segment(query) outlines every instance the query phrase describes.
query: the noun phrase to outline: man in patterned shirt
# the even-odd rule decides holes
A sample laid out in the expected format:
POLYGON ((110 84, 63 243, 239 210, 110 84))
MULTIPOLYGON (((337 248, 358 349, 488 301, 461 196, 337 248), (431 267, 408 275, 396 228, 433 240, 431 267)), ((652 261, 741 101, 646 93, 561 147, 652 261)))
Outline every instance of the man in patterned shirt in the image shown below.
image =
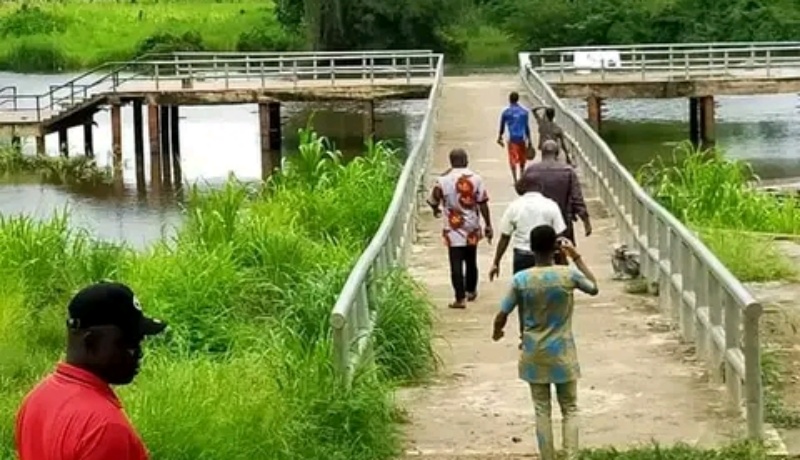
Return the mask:
POLYGON ((493 341, 500 340, 509 315, 516 307, 522 311, 524 329, 519 366, 519 377, 529 384, 535 409, 537 442, 542 460, 555 460, 551 412, 551 384, 555 384, 557 397, 563 417, 563 437, 564 449, 569 459, 576 458, 578 446, 577 387, 580 371, 572 328, 572 319, 574 307, 573 291, 577 289, 593 296, 598 294, 596 279, 568 239, 559 237, 552 227, 544 225, 532 229, 530 237, 531 249, 535 255, 536 266, 515 274, 508 292, 501 302, 500 310, 494 321, 493 341), (563 251, 573 262, 575 266, 554 265, 554 257, 557 251, 563 251))
POLYGON ((450 152, 450 169, 438 177, 427 201, 437 218, 442 214, 442 206, 444 217, 443 239, 448 248, 452 284, 455 292, 455 302, 448 307, 462 309, 466 307, 466 301, 474 301, 477 297, 478 270, 477 263, 477 246, 484 233, 490 243, 493 236, 490 214, 488 206, 488 195, 480 176, 468 169, 468 156, 465 150, 458 148, 450 152), (486 227, 482 230, 479 222, 482 215, 486 227))

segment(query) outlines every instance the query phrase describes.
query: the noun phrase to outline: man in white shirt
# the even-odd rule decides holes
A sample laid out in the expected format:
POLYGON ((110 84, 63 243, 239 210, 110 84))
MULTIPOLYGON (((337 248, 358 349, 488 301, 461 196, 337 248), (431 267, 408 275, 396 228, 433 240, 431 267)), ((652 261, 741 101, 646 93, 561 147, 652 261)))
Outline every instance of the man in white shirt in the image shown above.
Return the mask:
POLYGON ((533 267, 535 263, 535 258, 531 249, 530 234, 533 229, 542 225, 550 225, 558 235, 563 233, 567 228, 562 216, 561 210, 556 202, 541 194, 541 184, 535 179, 529 178, 520 180, 517 186, 518 190, 525 192, 510 204, 503 215, 499 229, 501 233, 497 246, 493 264, 489 273, 490 282, 500 274, 499 266, 508 245, 512 244, 514 253, 512 269, 514 273, 533 267))

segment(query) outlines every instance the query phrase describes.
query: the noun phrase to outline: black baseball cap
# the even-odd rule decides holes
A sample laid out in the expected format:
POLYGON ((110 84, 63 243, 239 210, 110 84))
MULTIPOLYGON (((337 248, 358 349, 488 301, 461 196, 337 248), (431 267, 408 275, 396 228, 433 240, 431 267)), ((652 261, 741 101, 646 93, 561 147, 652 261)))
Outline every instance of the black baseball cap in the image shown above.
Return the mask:
POLYGON ((113 325, 118 327, 129 337, 140 337, 156 335, 164 331, 167 324, 157 319, 146 317, 132 289, 123 284, 114 282, 99 282, 82 289, 73 297, 68 306, 68 315, 67 326, 72 329, 81 329, 94 326, 102 326, 113 325))

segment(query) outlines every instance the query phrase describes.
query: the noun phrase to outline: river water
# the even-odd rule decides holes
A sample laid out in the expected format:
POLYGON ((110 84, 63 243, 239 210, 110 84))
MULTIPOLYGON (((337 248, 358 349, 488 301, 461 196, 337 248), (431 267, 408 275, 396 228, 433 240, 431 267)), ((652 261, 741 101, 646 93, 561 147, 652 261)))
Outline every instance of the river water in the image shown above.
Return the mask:
MULTIPOLYGON (((43 218, 68 206, 73 224, 90 230, 101 239, 125 241, 136 247, 141 247, 157 238, 180 222, 180 204, 173 194, 157 194, 150 190, 144 195, 137 192, 135 181, 132 110, 129 106, 122 109, 122 146, 125 190, 120 193, 95 190, 77 190, 25 181, 5 181, 0 187, 0 215, 24 213, 43 218)), ((182 170, 185 181, 211 185, 224 181, 231 173, 244 180, 256 180, 261 178, 260 142, 257 105, 232 105, 207 107, 180 107, 180 126, 182 170)), ((311 117, 315 129, 321 134, 327 136, 345 156, 353 156, 363 151, 363 116, 358 105, 341 103, 317 104, 289 103, 282 106, 283 154, 292 154, 298 143, 298 129, 305 127, 311 117)), ((426 100, 376 103, 375 136, 399 148, 411 145, 421 125, 425 112, 426 100)), ((0 73, 0 87, 16 85, 21 93, 42 94, 48 87, 72 79, 73 75, 41 76, 0 73)), ((96 161, 102 166, 111 165, 110 112, 104 111, 95 115, 94 144, 96 161)), ((69 152, 83 152, 83 128, 77 127, 68 131, 69 152)), ((56 133, 46 136, 46 148, 49 155, 56 155, 58 141, 56 133)), ((34 154, 35 146, 33 139, 23 139, 23 153, 34 154)), ((149 175, 149 155, 145 152, 146 170, 149 175)))
MULTIPOLYGON (((45 218, 68 205, 73 224, 92 230, 99 238, 127 242, 138 247, 144 246, 180 222, 180 204, 172 195, 138 194, 135 185, 131 108, 123 108, 123 151, 125 190, 121 193, 70 190, 66 188, 21 181, 0 184, 0 215, 23 213, 45 218)), ((776 179, 800 176, 800 97, 794 94, 764 96, 717 97, 717 142, 729 156, 749 161, 763 179, 776 179)), ((259 179, 261 170, 257 107, 252 105, 181 108, 181 146, 183 174, 188 182, 219 183, 231 173, 244 180, 259 179)), ((676 144, 688 138, 688 99, 662 100, 606 100, 602 134, 623 163, 634 171, 657 156, 669 157, 676 144)), ((317 131, 331 138, 347 156, 361 152, 363 120, 358 107, 341 104, 313 105, 285 104, 282 112, 285 154, 290 154, 298 142, 297 130, 305 126, 311 115, 317 131)), ((424 116, 425 100, 381 103, 376 108, 376 129, 378 138, 390 140, 398 147, 412 144, 424 116)), ((52 84, 60 84, 73 75, 35 76, 0 73, 0 86, 17 85, 23 93, 42 93, 52 84)), ((99 165, 110 164, 111 138, 108 112, 100 112, 95 118, 95 152, 99 165)), ((69 131, 70 150, 81 151, 83 144, 82 128, 69 131)), ((568 104, 582 115, 586 113, 585 102, 569 99, 568 104)), ((47 153, 55 154, 57 143, 56 134, 46 138, 47 153)), ((27 139, 23 146, 26 152, 33 153, 33 139, 27 139)), ((494 126, 495 120, 487 120, 487 126, 494 126)))

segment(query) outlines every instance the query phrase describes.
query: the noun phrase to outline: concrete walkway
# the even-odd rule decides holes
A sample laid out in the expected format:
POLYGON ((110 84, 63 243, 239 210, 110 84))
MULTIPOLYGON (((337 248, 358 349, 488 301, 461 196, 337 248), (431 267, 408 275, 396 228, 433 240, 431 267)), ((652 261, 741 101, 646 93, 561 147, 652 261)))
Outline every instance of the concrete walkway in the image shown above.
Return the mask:
MULTIPOLYGON (((655 299, 625 293, 623 283, 611 280, 610 250, 616 241, 615 228, 591 190, 585 189, 593 219, 594 234, 588 238, 579 236, 578 249, 599 279, 600 295, 593 298, 576 293, 575 334, 584 377, 580 382, 581 445, 585 447, 611 445, 621 447, 654 441, 664 444, 680 442, 708 446, 729 440, 732 434, 741 432, 740 422, 723 415, 725 394, 706 385, 701 367, 694 364, 688 349, 677 342, 667 323, 655 312, 655 299)), ((446 251, 441 242, 441 223, 422 207, 420 218, 420 237, 411 257, 411 273, 426 286, 439 315, 437 348, 445 365, 429 385, 402 390, 399 396, 411 419, 407 427, 407 458, 471 459, 529 458, 535 451, 533 408, 527 385, 517 378, 516 314, 512 315, 503 341, 491 342, 491 325, 500 298, 510 279, 511 250, 504 257, 500 280, 488 282, 488 273, 495 248, 483 243, 479 250, 480 298, 465 310, 450 310, 445 307, 452 299, 446 251)), ((496 228, 508 203, 515 198, 504 150, 495 144, 499 115, 510 91, 517 90, 525 97, 515 76, 481 76, 445 79, 433 176, 448 167, 448 150, 464 146, 470 154, 470 167, 483 176, 490 195, 493 223, 496 228)), ((575 233, 583 231, 579 222, 575 233)), ((556 420, 560 418, 554 402, 556 420)))

